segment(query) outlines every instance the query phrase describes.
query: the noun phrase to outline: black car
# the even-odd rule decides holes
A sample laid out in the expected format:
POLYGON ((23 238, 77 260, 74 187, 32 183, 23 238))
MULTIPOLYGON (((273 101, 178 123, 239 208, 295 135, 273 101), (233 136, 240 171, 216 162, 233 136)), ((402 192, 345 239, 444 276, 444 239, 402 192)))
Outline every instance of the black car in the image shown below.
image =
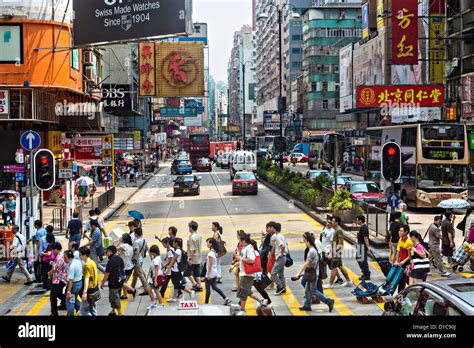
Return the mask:
POLYGON ((175 181, 173 186, 174 190, 174 196, 181 194, 191 194, 200 195, 200 184, 201 178, 194 175, 184 175, 182 176, 178 176, 175 181))

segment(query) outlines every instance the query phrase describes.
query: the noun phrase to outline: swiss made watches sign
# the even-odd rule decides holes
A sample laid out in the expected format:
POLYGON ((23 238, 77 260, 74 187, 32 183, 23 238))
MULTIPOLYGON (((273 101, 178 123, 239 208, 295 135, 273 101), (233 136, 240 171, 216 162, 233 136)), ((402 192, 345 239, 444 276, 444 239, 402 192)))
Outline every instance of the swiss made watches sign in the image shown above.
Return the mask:
POLYGON ((76 46, 96 44, 110 42, 136 40, 141 38, 174 35, 185 35, 188 27, 187 23, 191 17, 187 11, 191 11, 191 2, 187 0, 75 0, 74 5, 74 42, 76 46))

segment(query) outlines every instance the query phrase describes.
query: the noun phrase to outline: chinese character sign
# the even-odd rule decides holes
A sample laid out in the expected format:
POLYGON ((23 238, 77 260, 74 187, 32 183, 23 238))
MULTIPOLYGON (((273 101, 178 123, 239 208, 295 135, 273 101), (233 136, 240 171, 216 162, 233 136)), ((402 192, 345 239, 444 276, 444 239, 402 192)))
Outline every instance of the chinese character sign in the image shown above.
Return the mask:
POLYGON ((155 55, 155 44, 151 42, 145 42, 139 44, 139 58, 140 90, 140 96, 156 96, 156 81, 155 62, 156 64, 155 55))
POLYGON ((442 107, 444 103, 444 86, 440 85, 402 85, 398 86, 357 86, 357 107, 363 108, 366 107, 379 107, 386 105, 400 104, 424 107, 442 107))
POLYGON ((418 0, 392 0, 392 65, 414 65, 418 64, 418 0))
POLYGON ((205 96, 204 85, 204 47, 202 43, 188 42, 158 42, 156 45, 157 97, 190 97, 205 96))
POLYGON ((7 90, 0 90, 0 115, 8 115, 9 113, 9 91, 7 90))

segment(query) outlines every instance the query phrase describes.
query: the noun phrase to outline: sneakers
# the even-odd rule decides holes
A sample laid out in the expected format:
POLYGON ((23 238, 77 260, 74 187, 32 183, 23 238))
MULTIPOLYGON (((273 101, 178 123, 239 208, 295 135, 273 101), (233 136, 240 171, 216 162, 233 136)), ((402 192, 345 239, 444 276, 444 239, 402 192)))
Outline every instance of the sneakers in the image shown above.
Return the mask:
POLYGON ((226 299, 224 303, 225 306, 227 306, 233 303, 232 302, 230 299, 226 299))
POLYGON ((323 288, 326 289, 330 289, 334 288, 334 284, 331 284, 330 283, 323 285, 323 288))
POLYGON ((165 307, 164 304, 158 304, 157 303, 156 308, 164 308, 165 307))
POLYGON ((157 307, 157 304, 154 302, 150 304, 147 308, 149 310, 153 309, 157 307))
POLYGON ((335 284, 343 284, 344 282, 342 278, 338 278, 335 282, 335 284))
POLYGON ((172 303, 177 302, 177 299, 175 298, 170 297, 167 301, 168 303, 172 303))
POLYGON ((286 288, 284 288, 278 289, 278 287, 275 293, 275 295, 279 295, 285 293, 286 293, 286 288))
POLYGON ((344 287, 355 287, 355 284, 351 281, 345 281, 347 282, 343 282, 342 285, 344 287))
POLYGON ((327 303, 329 310, 330 314, 333 311, 334 307, 335 301, 334 299, 330 299, 328 303, 327 303))
POLYGON ((446 271, 447 272, 442 273, 441 276, 444 277, 450 277, 451 275, 451 273, 446 271))
POLYGON ((299 307, 300 312, 301 311, 305 311, 309 312, 312 311, 311 307, 306 307, 302 306, 304 307, 299 307))
POLYGON ((2 276, 3 281, 7 283, 10 283, 10 280, 4 276, 2 276))
POLYGON ((261 306, 262 306, 266 307, 268 304, 268 300, 266 299, 261 299, 259 302, 261 306))

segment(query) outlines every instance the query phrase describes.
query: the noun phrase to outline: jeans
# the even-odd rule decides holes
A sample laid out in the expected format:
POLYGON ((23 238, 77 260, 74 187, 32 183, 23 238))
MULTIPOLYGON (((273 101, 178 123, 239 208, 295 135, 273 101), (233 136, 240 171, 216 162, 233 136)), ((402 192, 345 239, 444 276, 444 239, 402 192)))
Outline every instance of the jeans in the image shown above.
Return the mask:
POLYGON ((216 278, 208 279, 206 277, 205 284, 206 288, 205 303, 208 304, 210 299, 211 293, 211 286, 214 291, 216 291, 225 301, 226 297, 225 294, 223 292, 217 285, 217 276, 216 278))
POLYGON ((69 243, 76 242, 80 247, 81 239, 81 234, 79 233, 75 233, 77 234, 70 235, 69 238, 69 243))
POLYGON ((361 270, 363 275, 367 277, 370 277, 371 271, 370 273, 368 262, 368 251, 365 245, 359 245, 358 247, 359 249, 357 257, 357 261, 361 270))
POLYGON ((277 288, 279 289, 286 288, 286 284, 284 275, 284 271, 286 260, 286 256, 282 256, 284 257, 278 257, 276 260, 271 273, 271 277, 273 281, 277 284, 277 288))
MULTIPOLYGON (((324 293, 323 284, 323 280, 320 278, 318 278, 317 284, 317 288, 320 293, 324 293)), ((301 279, 301 286, 302 284, 303 288, 307 288, 306 287, 307 282, 305 280, 303 276, 301 279)))
POLYGON ((81 316, 97 316, 97 304, 96 302, 91 304, 87 300, 81 302, 80 310, 81 316))
POLYGON ((23 259, 19 257, 15 257, 14 261, 14 265, 13 268, 8 270, 5 276, 6 279, 11 280, 11 279, 16 268, 18 266, 27 279, 28 283, 29 282, 33 281, 32 277, 28 271, 24 261, 23 259))
POLYGON ((57 299, 59 298, 61 301, 61 306, 67 305, 66 304, 66 300, 64 292, 65 283, 61 282, 58 284, 51 284, 50 302, 51 306, 51 314, 54 316, 59 316, 58 312, 57 299))
POLYGON ((318 281, 314 281, 312 282, 307 282, 305 288, 305 296, 304 307, 309 308, 311 307, 312 301, 312 296, 314 295, 324 303, 327 304, 330 302, 330 299, 321 292, 318 290, 318 286, 317 285, 318 281))
POLYGON ((73 283, 71 290, 71 297, 67 300, 66 304, 67 308, 67 315, 70 316, 74 316, 75 310, 79 310, 81 305, 81 302, 79 298, 79 294, 82 289, 83 285, 83 280, 80 280, 80 281, 73 283))
POLYGON ((89 250, 91 251, 90 256, 91 259, 96 263, 98 270, 102 272, 103 273, 105 273, 105 267, 102 265, 100 260, 96 252, 96 251, 95 247, 93 247, 89 250))

